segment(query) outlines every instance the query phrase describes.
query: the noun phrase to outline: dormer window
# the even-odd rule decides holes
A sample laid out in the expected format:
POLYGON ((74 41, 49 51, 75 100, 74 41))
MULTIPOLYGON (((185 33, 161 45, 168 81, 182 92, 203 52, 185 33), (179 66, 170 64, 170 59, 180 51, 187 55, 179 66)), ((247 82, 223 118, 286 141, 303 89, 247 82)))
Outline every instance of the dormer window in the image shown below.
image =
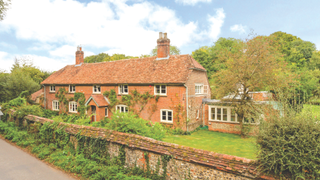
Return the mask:
POLYGON ((51 85, 49 91, 51 92, 55 92, 55 86, 53 85, 51 85))
POLYGON ((167 93, 165 92, 167 92, 166 88, 167 90, 166 85, 155 85, 154 88, 154 94, 157 95, 167 95, 167 93))
POLYGON ((128 85, 120 85, 118 86, 119 88, 119 94, 128 94, 128 85))
POLYGON ((94 85, 93 88, 93 93, 101 93, 101 86, 99 85, 94 85))
POLYGON ((75 86, 73 85, 69 85, 69 93, 75 93, 75 86))

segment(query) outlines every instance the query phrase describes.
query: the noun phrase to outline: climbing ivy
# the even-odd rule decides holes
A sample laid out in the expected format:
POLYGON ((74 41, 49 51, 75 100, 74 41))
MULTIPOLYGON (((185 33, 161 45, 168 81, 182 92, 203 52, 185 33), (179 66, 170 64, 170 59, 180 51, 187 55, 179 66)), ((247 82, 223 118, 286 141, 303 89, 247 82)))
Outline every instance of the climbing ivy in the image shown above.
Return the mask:
POLYGON ((66 96, 67 92, 68 91, 64 88, 59 88, 59 89, 55 95, 56 99, 57 97, 60 105, 61 105, 62 113, 64 113, 68 112, 68 100, 66 96), (64 108, 64 112, 63 110, 64 108))
POLYGON ((77 109, 80 114, 80 115, 84 115, 86 111, 87 106, 86 108, 85 103, 85 97, 84 93, 78 92, 77 91, 74 95, 74 101, 78 102, 79 105, 77 109))
POLYGON ((157 107, 157 103, 159 99, 158 95, 156 96, 149 93, 148 91, 142 94, 140 93, 136 90, 131 91, 131 93, 127 95, 122 95, 120 100, 117 97, 117 95, 114 89, 113 89, 109 91, 106 91, 102 94, 105 96, 109 99, 110 103, 109 105, 109 109, 114 112, 114 107, 119 104, 123 104, 128 106, 130 111, 137 115, 141 115, 140 114, 144 109, 147 104, 153 99, 156 101, 152 104, 150 110, 151 110, 149 119, 151 118, 152 114, 156 111, 157 107))

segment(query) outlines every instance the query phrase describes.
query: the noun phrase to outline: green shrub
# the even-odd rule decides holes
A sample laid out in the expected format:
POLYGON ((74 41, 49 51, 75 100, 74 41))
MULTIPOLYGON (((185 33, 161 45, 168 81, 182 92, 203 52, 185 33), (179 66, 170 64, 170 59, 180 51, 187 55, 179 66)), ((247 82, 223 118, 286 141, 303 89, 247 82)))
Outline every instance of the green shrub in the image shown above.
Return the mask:
POLYGON ((149 121, 145 120, 141 118, 131 112, 127 113, 121 113, 117 112, 115 113, 114 113, 111 119, 109 119, 107 125, 106 123, 106 128, 122 132, 133 134, 137 134, 143 136, 149 137, 157 140, 161 140, 165 135, 165 130, 163 126, 158 123, 153 124, 149 121))
POLYGON ((304 113, 303 115, 299 115, 289 110, 283 117, 268 117, 268 121, 261 121, 260 128, 257 138, 257 143, 260 149, 258 156, 258 161, 260 164, 262 172, 265 172, 279 176, 280 178, 285 176, 294 179, 320 179, 320 124, 311 113, 304 113))

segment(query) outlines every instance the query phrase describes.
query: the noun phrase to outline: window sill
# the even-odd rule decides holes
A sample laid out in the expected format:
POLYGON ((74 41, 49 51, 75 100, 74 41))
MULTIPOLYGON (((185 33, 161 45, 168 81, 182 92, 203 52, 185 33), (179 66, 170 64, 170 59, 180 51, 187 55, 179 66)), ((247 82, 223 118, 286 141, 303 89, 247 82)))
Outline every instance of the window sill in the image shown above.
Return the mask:
POLYGON ((101 92, 94 92, 91 94, 101 94, 101 92))
POLYGON ((160 123, 169 124, 173 124, 173 122, 161 121, 160 122, 160 123))
POLYGON ((74 94, 76 92, 67 92, 70 94, 74 94))
POLYGON ((237 124, 239 124, 239 122, 227 121, 211 120, 209 120, 209 122, 213 122, 224 123, 237 124))
POLYGON ((72 113, 75 114, 79 112, 70 112, 69 110, 69 113, 72 113))
POLYGON ((166 97, 168 95, 166 94, 154 94, 154 96, 166 97))
POLYGON ((52 94, 56 92, 54 91, 49 91, 49 93, 53 93, 52 94))
POLYGON ((123 94, 118 94, 118 96, 130 95, 129 94, 129 93, 126 94, 122 93, 123 94))
POLYGON ((61 111, 58 109, 54 109, 51 111, 61 111))

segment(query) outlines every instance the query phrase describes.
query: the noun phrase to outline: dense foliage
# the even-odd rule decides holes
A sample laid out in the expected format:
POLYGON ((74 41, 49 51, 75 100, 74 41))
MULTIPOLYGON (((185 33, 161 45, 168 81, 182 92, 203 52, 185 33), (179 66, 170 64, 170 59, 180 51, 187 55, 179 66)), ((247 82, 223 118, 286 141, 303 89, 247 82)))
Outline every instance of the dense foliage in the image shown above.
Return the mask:
POLYGON ((44 71, 42 71, 35 67, 31 62, 24 59, 20 59, 18 60, 16 59, 15 63, 14 63, 10 73, 7 73, 0 71, 0 102, 7 102, 17 97, 23 91, 29 91, 25 94, 27 98, 28 97, 33 93, 37 91, 41 88, 40 83, 50 75, 51 73, 44 71))
POLYGON ((309 111, 305 111, 301 114, 297 114, 295 110, 285 110, 284 116, 274 115, 267 116, 267 121, 261 122, 257 139, 257 143, 260 149, 259 151, 258 158, 262 171, 279 176, 280 178, 287 177, 294 179, 320 179, 320 126, 319 119, 317 120, 315 116, 309 111))
POLYGON ((123 113, 115 112, 111 118, 112 119, 107 119, 106 128, 122 132, 133 134, 137 134, 143 136, 149 137, 157 140, 161 140, 165 135, 165 129, 161 124, 157 123, 150 123, 150 121, 147 121, 141 118, 131 112, 127 113, 123 113))
POLYGON ((125 168, 124 166, 126 155, 123 147, 120 148, 119 156, 111 158, 109 154, 105 149, 107 146, 107 142, 101 139, 96 139, 77 135, 76 137, 78 142, 77 149, 70 141, 70 135, 66 133, 62 127, 58 127, 58 123, 32 124, 28 124, 28 128, 24 129, 19 128, 12 122, 4 122, 0 121, 0 132, 6 139, 10 140, 20 146, 29 148, 37 157, 55 165, 68 172, 74 173, 88 179, 111 180, 116 180, 120 179, 125 180, 142 180, 151 178, 152 179, 164 179, 165 177, 149 173, 145 173, 142 169, 137 168, 125 168))

